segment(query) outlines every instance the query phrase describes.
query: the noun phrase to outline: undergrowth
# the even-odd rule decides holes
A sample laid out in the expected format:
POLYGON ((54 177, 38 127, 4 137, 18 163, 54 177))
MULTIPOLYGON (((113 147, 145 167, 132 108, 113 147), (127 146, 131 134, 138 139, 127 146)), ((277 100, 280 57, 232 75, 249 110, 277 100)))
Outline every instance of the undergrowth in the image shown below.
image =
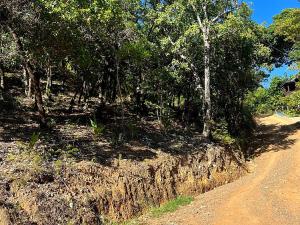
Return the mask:
POLYGON ((162 206, 152 208, 150 211, 150 215, 153 217, 159 217, 167 213, 173 212, 175 211, 181 206, 189 205, 194 199, 193 197, 189 196, 178 196, 177 198, 166 203, 161 205, 162 206))

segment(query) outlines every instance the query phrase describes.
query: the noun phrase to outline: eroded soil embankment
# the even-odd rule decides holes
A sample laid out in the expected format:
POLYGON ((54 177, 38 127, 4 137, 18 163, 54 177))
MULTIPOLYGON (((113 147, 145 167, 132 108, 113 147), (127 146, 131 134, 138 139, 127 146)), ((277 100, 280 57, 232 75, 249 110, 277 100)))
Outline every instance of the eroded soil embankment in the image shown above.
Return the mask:
POLYGON ((173 198, 178 195, 189 195, 203 192, 233 180, 240 176, 244 171, 241 166, 241 156, 223 148, 210 145, 203 145, 203 147, 193 153, 173 155, 163 153, 156 158, 142 162, 124 160, 120 160, 119 165, 114 167, 107 167, 91 162, 85 162, 75 163, 71 166, 64 168, 60 174, 61 178, 57 178, 44 183, 32 182, 20 185, 10 181, 3 181, 0 187, 0 211, 2 218, 6 218, 7 223, 22 224, 54 225, 61 224, 101 224, 104 217, 114 220, 123 220, 137 215, 152 205, 157 205, 173 198))

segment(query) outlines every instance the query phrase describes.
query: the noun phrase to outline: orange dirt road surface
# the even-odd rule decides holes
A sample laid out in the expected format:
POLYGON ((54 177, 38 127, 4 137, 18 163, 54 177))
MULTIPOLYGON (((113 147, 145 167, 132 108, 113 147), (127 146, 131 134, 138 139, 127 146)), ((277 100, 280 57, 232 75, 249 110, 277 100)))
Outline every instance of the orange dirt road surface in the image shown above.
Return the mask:
POLYGON ((259 119, 260 131, 253 143, 255 147, 255 157, 253 161, 249 163, 251 173, 235 182, 228 184, 196 197, 193 203, 187 206, 179 208, 176 212, 168 214, 156 219, 145 219, 141 224, 156 225, 300 225, 300 118, 290 118, 274 116, 259 119))

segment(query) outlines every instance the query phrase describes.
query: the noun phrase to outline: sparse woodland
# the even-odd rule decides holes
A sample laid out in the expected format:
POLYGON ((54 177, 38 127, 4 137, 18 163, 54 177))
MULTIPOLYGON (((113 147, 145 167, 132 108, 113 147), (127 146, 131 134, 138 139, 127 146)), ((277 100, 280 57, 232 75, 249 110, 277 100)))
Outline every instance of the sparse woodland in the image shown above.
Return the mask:
MULTIPOLYGON (((269 28, 258 24, 251 19, 251 9, 247 4, 234 0, 209 1, 205 0, 76 0, 62 1, 40 0, 0 0, 0 168, 5 173, 0 175, 0 214, 7 215, 12 224, 48 224, 52 217, 57 215, 58 224, 101 224, 104 219, 99 217, 102 212, 115 220, 127 219, 137 214, 145 208, 145 203, 135 201, 131 202, 125 197, 117 203, 115 192, 119 193, 119 189, 111 189, 110 185, 115 182, 118 188, 125 184, 140 185, 138 180, 123 181, 115 171, 118 167, 125 178, 131 170, 136 175, 142 174, 146 180, 158 171, 162 177, 169 177, 168 167, 157 162, 171 162, 185 171, 185 160, 192 162, 213 158, 220 163, 219 172, 223 169, 222 160, 234 167, 241 163, 231 164, 232 156, 237 162, 250 152, 244 150, 255 126, 253 114, 263 114, 280 109, 299 115, 299 91, 285 97, 279 87, 279 81, 274 80, 268 90, 260 87, 262 80, 266 78, 269 70, 284 64, 299 66, 299 9, 289 9, 274 18, 274 22, 269 28), (226 149, 225 157, 217 151, 204 157, 197 149, 215 149, 214 142, 226 149), (100 192, 97 185, 104 184, 106 192, 100 192), (59 206, 51 208, 56 200, 60 202, 59 206), (147 168, 147 175, 143 175, 141 168, 147 168), (15 200, 12 193, 21 193, 15 200), (185 154, 198 154, 193 158, 185 154), (46 211, 50 217, 42 217, 46 211), (97 197, 91 194, 97 192, 97 197), (156 159, 155 163, 149 161, 156 159)), ((181 189, 169 188, 158 197, 138 196, 155 204, 176 197, 181 189)), ((203 178, 193 189, 182 193, 195 193, 200 185, 204 191, 225 182, 225 176, 215 175, 211 184, 203 178)), ((212 167, 203 167, 203 173, 211 173, 212 167)), ((165 185, 156 183, 157 190, 165 185)), ((194 175, 193 179, 199 178, 200 174, 194 175)), ((151 185, 142 188, 151 190, 151 185)))
MULTIPOLYGON (((248 121, 243 103, 247 93, 256 88, 265 76, 261 69, 265 67, 289 61, 288 54, 292 49, 297 49, 298 42, 297 32, 300 27, 295 27, 287 35, 283 27, 274 26, 268 29, 251 21, 251 11, 246 4, 239 4, 235 1, 202 2, 192 1, 173 1, 161 3, 160 1, 72 1, 64 2, 42 1, 20 1, 14 0, 1 2, 1 93, 2 105, 9 104, 14 87, 10 87, 9 78, 19 78, 23 92, 21 96, 32 98, 42 127, 47 127, 51 116, 51 106, 59 95, 71 95, 63 110, 71 112, 79 105, 89 108, 88 102, 93 98, 102 106, 109 104, 117 104, 121 106, 123 114, 130 104, 133 113, 142 116, 152 114, 163 124, 174 119, 181 121, 187 126, 196 123, 206 137, 210 137, 212 129, 220 122, 224 122, 230 134, 238 135, 248 121)), ((294 9, 295 21, 287 21, 286 27, 297 22, 299 11, 294 9)), ((285 15, 276 17, 279 24, 285 15)), ((296 61, 297 50, 291 54, 296 61)))

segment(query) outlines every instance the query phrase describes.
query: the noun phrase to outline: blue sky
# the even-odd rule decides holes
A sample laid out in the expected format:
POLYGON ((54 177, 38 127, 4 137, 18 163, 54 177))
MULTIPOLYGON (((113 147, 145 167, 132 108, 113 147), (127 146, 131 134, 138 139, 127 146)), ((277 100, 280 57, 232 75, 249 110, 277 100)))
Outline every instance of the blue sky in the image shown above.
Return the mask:
MULTIPOLYGON (((300 2, 297 0, 247 0, 246 2, 250 5, 253 10, 253 19, 259 23, 265 23, 267 27, 270 23, 271 25, 273 16, 274 16, 280 13, 283 9, 290 8, 299 8, 300 6, 300 2)), ((270 76, 268 80, 264 82, 263 81, 263 86, 268 87, 269 83, 269 80, 273 77, 277 75, 282 76, 289 76, 297 73, 298 71, 293 70, 289 70, 288 66, 283 66, 272 71, 270 76)))

